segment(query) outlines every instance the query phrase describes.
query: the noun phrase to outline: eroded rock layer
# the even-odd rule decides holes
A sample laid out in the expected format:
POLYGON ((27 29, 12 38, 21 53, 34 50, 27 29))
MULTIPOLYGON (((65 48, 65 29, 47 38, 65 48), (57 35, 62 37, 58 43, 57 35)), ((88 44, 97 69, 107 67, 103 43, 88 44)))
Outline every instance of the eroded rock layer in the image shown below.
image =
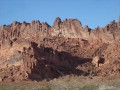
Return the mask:
POLYGON ((33 21, 30 23, 25 23, 27 22, 20 23, 16 21, 9 25, 0 26, 0 81, 8 81, 25 80, 29 79, 30 80, 41 80, 45 79, 50 80, 57 77, 66 75, 70 75, 99 76, 107 76, 114 75, 112 76, 120 75, 120 58, 119 56, 120 52, 119 48, 120 44, 120 20, 117 22, 113 21, 109 23, 109 24, 102 28, 98 27, 93 30, 88 27, 87 25, 83 27, 82 26, 81 22, 76 19, 66 19, 62 21, 58 16, 54 22, 53 26, 48 25, 46 22, 42 23, 38 21, 33 21))

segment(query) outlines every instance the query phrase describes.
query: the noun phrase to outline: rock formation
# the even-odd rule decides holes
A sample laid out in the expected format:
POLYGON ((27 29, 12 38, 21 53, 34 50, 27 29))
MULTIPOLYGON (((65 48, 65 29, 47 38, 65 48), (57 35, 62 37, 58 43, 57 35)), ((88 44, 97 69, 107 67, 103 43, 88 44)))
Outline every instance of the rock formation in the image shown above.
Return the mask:
POLYGON ((120 50, 119 51, 120 37, 120 20, 117 22, 113 21, 109 23, 109 24, 102 28, 98 27, 92 30, 87 25, 83 27, 80 21, 76 19, 66 19, 62 21, 59 17, 57 17, 54 22, 53 26, 48 25, 45 21, 45 23, 41 23, 41 22, 37 20, 30 23, 24 22, 20 23, 16 21, 15 21, 10 25, 8 25, 0 26, 0 81, 5 81, 9 80, 12 81, 29 79, 30 80, 41 80, 45 79, 50 80, 57 77, 61 76, 74 74, 75 75, 83 75, 87 76, 91 74, 96 75, 102 75, 106 76, 111 74, 115 75, 119 75, 120 73, 120 60, 119 56, 120 50), (95 59, 92 58, 96 56, 99 58, 95 59), (92 72, 94 71, 98 72, 96 73, 92 72), (98 66, 100 67, 95 67, 98 66))

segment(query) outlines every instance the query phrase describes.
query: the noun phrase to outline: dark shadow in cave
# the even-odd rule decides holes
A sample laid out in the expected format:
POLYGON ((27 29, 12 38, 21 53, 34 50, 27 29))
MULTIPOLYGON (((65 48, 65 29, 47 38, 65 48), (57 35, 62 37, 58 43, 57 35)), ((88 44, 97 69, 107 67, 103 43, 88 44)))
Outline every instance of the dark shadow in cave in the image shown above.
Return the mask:
POLYGON ((73 74, 78 75, 86 75, 90 74, 81 70, 75 68, 79 65, 82 65, 86 63, 89 63, 93 60, 90 58, 81 58, 74 56, 72 56, 72 55, 68 53, 63 51, 61 52, 56 51, 51 48, 45 47, 47 48, 43 47, 38 48, 36 43, 32 43, 32 46, 34 50, 34 56, 37 61, 36 65, 32 68, 30 75, 29 73, 29 78, 32 80, 37 80, 37 81, 45 79, 49 80, 60 77, 61 76, 73 74))

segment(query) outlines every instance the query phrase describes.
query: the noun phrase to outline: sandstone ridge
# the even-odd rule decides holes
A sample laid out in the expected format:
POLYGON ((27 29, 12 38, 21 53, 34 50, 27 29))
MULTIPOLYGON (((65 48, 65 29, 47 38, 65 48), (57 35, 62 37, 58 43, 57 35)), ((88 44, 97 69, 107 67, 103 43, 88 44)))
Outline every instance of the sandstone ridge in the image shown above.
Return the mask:
POLYGON ((98 27, 94 29, 93 30, 88 27, 87 25, 83 27, 82 26, 81 22, 79 20, 75 19, 66 19, 62 21, 59 17, 57 17, 54 22, 53 26, 51 26, 45 22, 46 23, 41 23, 40 21, 36 20, 37 21, 33 21, 30 23, 26 23, 25 21, 22 23, 18 23, 20 22, 14 21, 11 25, 1 26, 0 29, 1 33, 0 34, 2 40, 4 38, 9 39, 18 38, 18 37, 30 39, 33 37, 33 38, 42 37, 53 36, 69 38, 74 38, 87 39, 85 40, 92 39, 101 39, 105 41, 110 41, 114 39, 117 39, 119 37, 120 23, 120 22, 117 22, 113 21, 109 23, 109 24, 102 28, 98 27))
POLYGON ((109 23, 109 24, 102 28, 98 27, 94 29, 90 29, 87 25, 83 27, 80 21, 76 19, 66 19, 62 21, 58 16, 51 27, 47 22, 42 23, 37 20, 30 23, 24 22, 20 23, 16 21, 15 21, 10 25, 8 25, 0 26, 0 80, 3 81, 9 82, 13 81, 30 80, 38 80, 36 81, 47 79, 47 80, 51 80, 58 77, 67 75, 92 76, 92 77, 97 76, 114 76, 119 76, 120 74, 120 59, 119 55, 120 51, 119 45, 120 47, 120 20, 117 22, 113 21, 109 23))

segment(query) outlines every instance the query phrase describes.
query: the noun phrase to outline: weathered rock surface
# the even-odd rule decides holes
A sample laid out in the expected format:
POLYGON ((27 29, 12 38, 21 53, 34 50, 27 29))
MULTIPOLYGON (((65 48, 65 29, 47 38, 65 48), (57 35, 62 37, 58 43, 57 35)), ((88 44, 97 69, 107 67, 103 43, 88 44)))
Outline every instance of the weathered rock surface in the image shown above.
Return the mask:
POLYGON ((76 19, 66 19, 62 21, 58 16, 54 22, 53 26, 48 25, 45 21, 45 23, 41 23, 40 21, 33 21, 30 23, 26 23, 25 21, 22 23, 15 21, 10 25, 8 25, 0 26, 0 81, 10 81, 29 80, 27 79, 34 80, 41 80, 45 79, 50 80, 57 77, 61 76, 74 74, 75 75, 79 75, 90 76, 88 75, 97 76, 98 75, 103 76, 120 75, 120 58, 119 56, 120 52, 119 48, 120 40, 120 20, 117 22, 113 21, 109 23, 109 24, 102 28, 98 27, 93 30, 88 27, 87 25, 83 27, 82 26, 81 22, 76 19), (92 58, 95 57, 98 56, 98 60, 92 58))

